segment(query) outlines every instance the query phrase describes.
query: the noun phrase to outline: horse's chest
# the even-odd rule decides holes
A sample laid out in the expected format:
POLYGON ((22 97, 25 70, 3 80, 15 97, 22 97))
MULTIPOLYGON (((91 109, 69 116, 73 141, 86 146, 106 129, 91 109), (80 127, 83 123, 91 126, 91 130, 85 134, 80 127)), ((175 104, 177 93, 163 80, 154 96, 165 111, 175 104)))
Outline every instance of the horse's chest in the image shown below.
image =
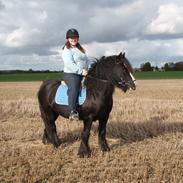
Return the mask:
POLYGON ((98 104, 98 108, 97 106, 98 111, 96 112, 101 113, 109 113, 110 112, 112 108, 112 102, 113 104, 112 99, 113 98, 106 98, 108 99, 104 98, 101 100, 100 101, 98 104))

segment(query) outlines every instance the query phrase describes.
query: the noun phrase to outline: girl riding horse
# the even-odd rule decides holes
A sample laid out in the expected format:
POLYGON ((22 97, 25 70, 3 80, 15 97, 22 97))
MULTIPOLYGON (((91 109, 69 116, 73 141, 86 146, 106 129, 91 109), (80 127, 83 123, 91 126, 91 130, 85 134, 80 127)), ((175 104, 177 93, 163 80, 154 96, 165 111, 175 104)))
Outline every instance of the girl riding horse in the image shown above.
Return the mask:
MULTIPOLYGON (((136 89, 134 80, 135 80, 132 74, 133 70, 130 64, 124 54, 120 53, 119 55, 115 55, 107 57, 102 57, 98 62, 91 66, 89 70, 85 80, 86 92, 86 98, 85 102, 81 105, 77 107, 77 110, 79 115, 79 119, 83 121, 84 127, 81 136, 81 142, 78 153, 79 157, 90 156, 91 152, 88 141, 90 135, 90 131, 93 121, 99 120, 99 124, 98 131, 99 131, 98 138, 100 147, 103 152, 110 150, 106 138, 106 126, 113 104, 113 99, 112 97, 115 87, 121 88, 124 93, 130 88, 134 90, 136 89)), ((55 95, 60 84, 60 80, 49 80, 43 82, 38 92, 38 98, 41 116, 45 125, 45 127, 42 141, 45 145, 50 143, 57 147, 61 144, 57 134, 55 122, 58 116, 60 115, 66 118, 70 118, 70 108, 65 105, 58 105, 55 101, 55 95)))

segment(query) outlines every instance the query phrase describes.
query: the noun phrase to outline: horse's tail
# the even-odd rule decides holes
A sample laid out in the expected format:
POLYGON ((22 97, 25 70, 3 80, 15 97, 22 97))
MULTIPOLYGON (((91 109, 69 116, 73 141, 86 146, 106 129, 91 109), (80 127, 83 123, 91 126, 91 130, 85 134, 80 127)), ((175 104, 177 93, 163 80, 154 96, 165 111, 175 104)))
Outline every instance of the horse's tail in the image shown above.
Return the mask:
POLYGON ((45 145, 46 144, 51 142, 55 147, 58 147, 60 143, 57 135, 56 130, 55 120, 57 119, 58 115, 54 110, 52 106, 53 106, 54 101, 55 93, 57 89, 60 84, 60 81, 50 80, 48 81, 44 81, 41 85, 39 90, 37 94, 39 105, 39 107, 42 119, 45 125, 44 133, 42 141, 45 145))

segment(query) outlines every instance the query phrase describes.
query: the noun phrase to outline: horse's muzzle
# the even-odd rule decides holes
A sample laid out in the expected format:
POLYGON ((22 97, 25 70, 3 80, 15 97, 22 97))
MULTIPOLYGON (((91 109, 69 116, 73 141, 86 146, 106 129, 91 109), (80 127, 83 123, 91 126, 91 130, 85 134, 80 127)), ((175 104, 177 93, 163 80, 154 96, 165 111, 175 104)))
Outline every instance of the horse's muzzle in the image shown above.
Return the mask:
POLYGON ((130 85, 130 87, 132 90, 136 90, 136 86, 135 83, 134 83, 130 85))
POLYGON ((135 81, 129 81, 127 82, 121 78, 121 80, 122 81, 118 82, 118 87, 122 89, 122 90, 126 92, 128 89, 136 90, 136 88, 135 81))

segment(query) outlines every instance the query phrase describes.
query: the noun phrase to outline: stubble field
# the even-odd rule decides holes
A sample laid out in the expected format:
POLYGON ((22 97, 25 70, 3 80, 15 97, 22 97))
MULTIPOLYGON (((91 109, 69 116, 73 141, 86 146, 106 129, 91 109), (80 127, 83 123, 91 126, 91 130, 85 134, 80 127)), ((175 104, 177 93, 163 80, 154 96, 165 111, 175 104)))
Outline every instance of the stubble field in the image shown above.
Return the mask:
POLYGON ((123 182, 166 183, 183 183, 183 80, 154 80, 148 81, 139 80, 136 91, 130 91, 125 94, 117 89, 114 94, 114 104, 107 127, 107 137, 111 150, 109 153, 102 154, 99 148, 97 138, 97 128, 98 122, 94 123, 91 131, 90 142, 92 153, 92 157, 82 159, 77 156, 77 152, 80 142, 80 135, 82 128, 82 122, 71 122, 61 117, 56 121, 58 133, 62 143, 58 149, 54 149, 52 145, 43 145, 41 141, 44 126, 40 117, 36 94, 41 82, 14 82, 0 83, 0 182, 73 182, 71 183, 80 182, 123 182))

